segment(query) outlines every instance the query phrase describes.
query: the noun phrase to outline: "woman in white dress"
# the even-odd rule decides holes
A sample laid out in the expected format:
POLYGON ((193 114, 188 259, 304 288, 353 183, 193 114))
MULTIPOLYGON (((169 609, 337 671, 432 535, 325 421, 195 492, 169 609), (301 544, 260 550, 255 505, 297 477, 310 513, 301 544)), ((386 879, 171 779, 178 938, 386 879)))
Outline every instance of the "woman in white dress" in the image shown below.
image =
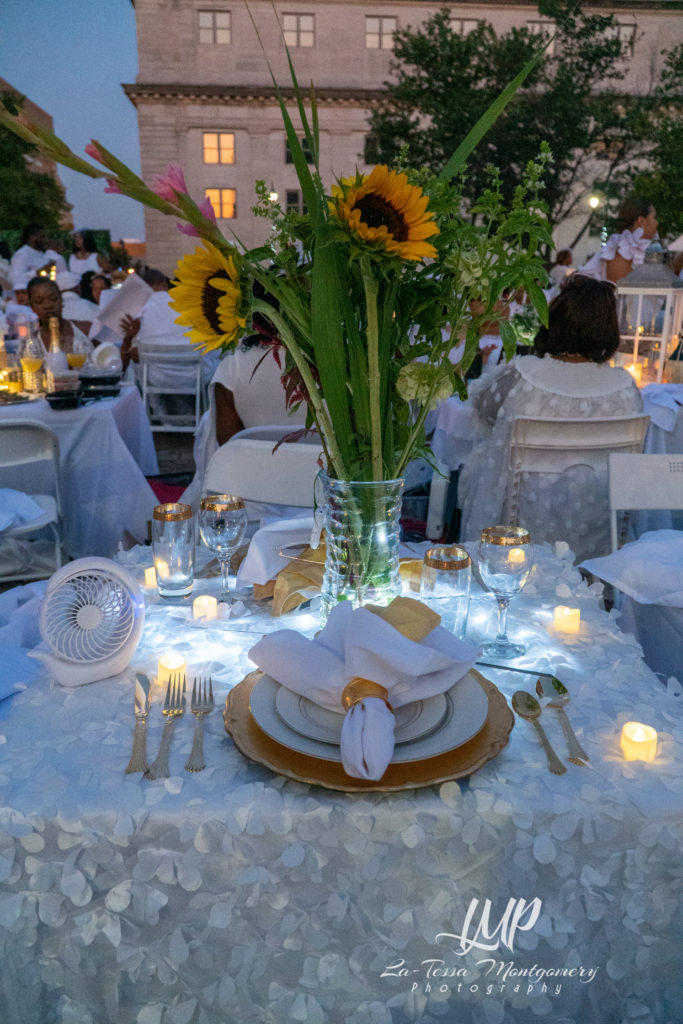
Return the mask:
POLYGON ((93 233, 88 230, 74 232, 73 238, 74 252, 69 258, 69 271, 80 276, 88 272, 111 274, 112 266, 105 257, 98 253, 93 233))
MULTIPOLYGON (((459 478, 459 498, 462 509, 461 539, 476 540, 484 527, 509 521, 511 476, 508 466, 510 435, 515 416, 594 419, 642 412, 642 398, 630 374, 607 363, 618 347, 619 335, 613 285, 577 274, 571 276, 550 306, 549 328, 541 328, 535 340, 535 354, 515 357, 509 364, 498 367, 493 375, 471 385, 471 398, 476 414, 478 440, 459 478)), ((567 540, 579 560, 609 551, 606 473, 600 474, 586 466, 577 466, 560 473, 523 473, 520 490, 518 523, 527 527, 536 541, 567 540)))
POLYGON ((635 268, 643 263, 645 253, 656 233, 658 224, 655 208, 647 198, 636 196, 624 201, 619 210, 619 231, 611 235, 603 247, 581 268, 580 273, 603 281, 618 282, 635 268))

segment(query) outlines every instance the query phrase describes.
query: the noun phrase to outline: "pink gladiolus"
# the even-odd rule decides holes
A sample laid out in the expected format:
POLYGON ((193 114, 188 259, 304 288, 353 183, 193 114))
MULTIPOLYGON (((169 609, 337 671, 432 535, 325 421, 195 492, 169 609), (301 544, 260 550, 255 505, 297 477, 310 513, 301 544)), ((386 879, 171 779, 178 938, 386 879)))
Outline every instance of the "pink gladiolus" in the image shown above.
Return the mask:
POLYGON ((198 206, 198 208, 205 218, 212 223, 216 223, 216 217, 213 205, 210 198, 207 196, 198 206))
POLYGON ((187 235, 195 237, 200 237, 199 232, 194 226, 188 223, 178 223, 177 226, 178 230, 187 235))
POLYGON ((101 152, 99 150, 94 140, 85 147, 85 153, 92 158, 100 163, 104 163, 101 152))
POLYGON ((116 181, 111 179, 107 179, 107 185, 104 189, 104 193, 119 194, 124 194, 122 190, 116 181))
POLYGON ((156 176, 152 187, 153 191, 163 199, 171 203, 177 203, 177 195, 187 195, 187 189, 182 168, 177 164, 169 164, 165 175, 156 176))

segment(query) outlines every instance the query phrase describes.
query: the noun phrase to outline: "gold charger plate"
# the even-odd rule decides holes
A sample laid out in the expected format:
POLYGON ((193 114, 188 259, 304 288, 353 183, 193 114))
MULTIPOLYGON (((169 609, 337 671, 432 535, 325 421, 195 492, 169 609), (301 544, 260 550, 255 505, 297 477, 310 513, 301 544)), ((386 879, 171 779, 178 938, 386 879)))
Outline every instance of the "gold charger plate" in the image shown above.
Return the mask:
POLYGON ((251 690, 262 674, 257 669, 233 688, 227 696, 223 717, 226 730, 243 755, 277 773, 298 781, 346 792, 369 791, 388 792, 419 788, 467 776, 498 755, 507 743, 514 723, 514 716, 505 699, 496 686, 474 669, 473 674, 486 693, 489 704, 488 716, 482 729, 468 742, 438 756, 401 764, 391 763, 380 781, 368 781, 347 776, 341 765, 297 752, 276 742, 257 725, 250 712, 249 705, 251 690))

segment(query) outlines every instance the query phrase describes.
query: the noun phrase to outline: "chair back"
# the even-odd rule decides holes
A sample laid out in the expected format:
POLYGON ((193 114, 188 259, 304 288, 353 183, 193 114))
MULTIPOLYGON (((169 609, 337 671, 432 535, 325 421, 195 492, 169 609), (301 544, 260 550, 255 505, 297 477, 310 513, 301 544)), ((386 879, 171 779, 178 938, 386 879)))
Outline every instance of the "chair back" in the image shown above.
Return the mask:
POLYGON ((246 500, 274 503, 305 508, 312 507, 315 481, 319 468, 318 461, 321 450, 320 444, 283 442, 276 448, 277 438, 241 437, 234 436, 214 453, 209 462, 204 476, 203 491, 237 494, 246 500))
POLYGON ((202 351, 188 342, 186 345, 160 340, 148 340, 137 343, 142 376, 141 387, 142 395, 152 431, 161 432, 195 432, 198 426, 204 401, 202 382, 202 351), (160 396, 179 395, 190 395, 194 397, 194 410, 191 416, 164 412, 161 404, 149 401, 152 395, 160 396), (153 384, 149 369, 156 367, 176 370, 186 368, 187 372, 187 380, 175 385, 153 384))
POLYGON ((618 547, 617 524, 617 511, 632 510, 683 510, 683 455, 661 454, 635 454, 613 453, 609 455, 609 499, 611 544, 613 552, 618 547))

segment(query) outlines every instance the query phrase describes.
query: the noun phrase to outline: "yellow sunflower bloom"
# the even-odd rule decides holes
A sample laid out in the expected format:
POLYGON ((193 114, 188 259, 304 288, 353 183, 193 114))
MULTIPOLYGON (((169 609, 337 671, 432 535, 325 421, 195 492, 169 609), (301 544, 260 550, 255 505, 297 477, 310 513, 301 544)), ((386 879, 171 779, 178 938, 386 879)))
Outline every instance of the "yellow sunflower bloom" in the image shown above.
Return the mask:
POLYGON ((244 303, 237 270, 231 257, 226 257, 216 248, 205 240, 193 253, 182 258, 178 263, 175 276, 177 283, 170 288, 171 307, 180 314, 176 319, 178 323, 191 329, 188 333, 191 341, 206 352, 235 344, 246 325, 246 317, 240 313, 244 303))
POLYGON ((386 252, 407 260, 420 260, 437 257, 437 250, 425 240, 439 233, 432 214, 427 212, 428 198, 419 187, 410 185, 405 174, 389 170, 386 165, 377 165, 370 174, 342 180, 339 186, 333 186, 330 207, 333 214, 359 238, 386 252))

